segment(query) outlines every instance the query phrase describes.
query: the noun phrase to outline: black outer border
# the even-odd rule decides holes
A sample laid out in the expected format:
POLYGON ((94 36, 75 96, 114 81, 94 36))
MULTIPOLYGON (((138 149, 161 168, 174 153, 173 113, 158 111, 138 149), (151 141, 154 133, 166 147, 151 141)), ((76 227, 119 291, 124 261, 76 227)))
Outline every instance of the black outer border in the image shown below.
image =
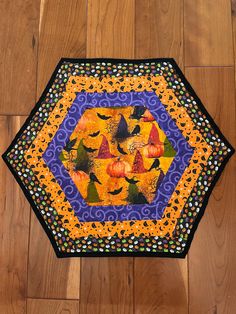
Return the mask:
POLYGON ((196 230, 200 221, 203 216, 211 194, 228 161, 235 151, 232 146, 221 132, 219 128, 211 117, 180 69, 174 58, 133 59, 124 59, 102 58, 88 58, 84 59, 70 58, 61 58, 56 67, 49 81, 37 103, 18 132, 8 148, 2 156, 4 161, 18 183, 31 206, 41 225, 46 233, 52 245, 56 255, 58 258, 75 257, 112 257, 116 256, 147 257, 157 257, 180 258, 185 258, 188 252, 196 230), (7 155, 16 143, 19 136, 27 127, 32 118, 39 108, 54 80, 61 66, 64 62, 77 63, 90 63, 103 62, 115 64, 123 62, 124 63, 134 63, 138 64, 142 63, 159 62, 169 62, 180 77, 184 83, 186 88, 196 100, 198 105, 201 110, 207 117, 212 126, 231 151, 225 158, 220 167, 206 194, 199 213, 198 214, 187 240, 186 245, 182 253, 148 252, 91 252, 93 253, 80 252, 68 253, 59 251, 58 247, 54 238, 53 237, 51 232, 33 201, 29 192, 23 184, 12 166, 7 159, 7 155))

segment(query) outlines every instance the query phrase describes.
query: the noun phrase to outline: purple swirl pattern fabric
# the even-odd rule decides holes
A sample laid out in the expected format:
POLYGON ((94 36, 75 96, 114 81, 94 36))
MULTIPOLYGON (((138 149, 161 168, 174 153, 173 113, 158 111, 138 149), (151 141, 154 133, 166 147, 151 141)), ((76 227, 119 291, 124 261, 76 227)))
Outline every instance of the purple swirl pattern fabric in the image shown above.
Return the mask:
POLYGON ((122 93, 78 93, 76 98, 73 104, 70 108, 66 117, 43 155, 43 159, 56 178, 77 216, 81 222, 96 221, 137 220, 160 219, 166 206, 173 192, 192 156, 193 150, 181 133, 173 120, 166 111, 165 108, 154 92, 124 92, 122 93), (89 108, 104 107, 145 106, 148 108, 160 127, 165 133, 176 152, 176 155, 171 165, 157 191, 155 198, 151 204, 143 204, 111 206, 89 206, 82 197, 76 186, 59 158, 61 151, 65 146, 84 111, 89 108))

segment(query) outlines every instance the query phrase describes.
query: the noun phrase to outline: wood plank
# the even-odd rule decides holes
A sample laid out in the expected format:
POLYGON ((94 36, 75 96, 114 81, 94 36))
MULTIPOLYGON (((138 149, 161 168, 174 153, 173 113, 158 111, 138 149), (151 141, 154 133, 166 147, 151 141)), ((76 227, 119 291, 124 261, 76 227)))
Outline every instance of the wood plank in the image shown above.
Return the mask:
POLYGON ((13 115, 27 115, 34 103, 35 96, 36 76, 37 53, 38 33, 39 11, 39 0, 29 1, 15 0, 17 1, 1 1, 0 4, 1 19, 0 30, 0 53, 1 57, 0 70, 0 89, 1 99, 0 114, 13 115))
POLYGON ((60 300, 40 299, 27 299, 27 314, 75 314, 79 314, 79 302, 74 300, 60 300))
MULTIPOLYGON (((109 313, 126 314, 133 313, 133 258, 82 258, 81 273, 80 313, 98 313, 111 314, 109 313)), ((134 1, 115 0, 109 1, 92 1, 88 0, 87 57, 99 57, 130 58, 134 57, 134 1)))
MULTIPOLYGON (((189 305, 191 314, 204 313, 234 313, 236 306, 236 274, 235 270, 236 258, 236 247, 234 243, 236 237, 235 224, 236 226, 235 205, 236 200, 235 179, 235 163, 231 160, 221 177, 216 186, 211 197, 203 218, 197 231, 190 250, 189 259, 189 305)), ((235 147, 235 103, 234 80, 234 72, 233 68, 187 68, 186 74, 193 87, 216 122, 225 135, 235 147)))
POLYGON ((233 40, 234 60, 235 80, 235 87, 236 85, 236 0, 232 0, 232 4, 231 8, 232 18, 233 36, 233 40))
MULTIPOLYGON (((179 313, 183 314, 188 312, 188 292, 187 257, 185 260, 148 258, 134 258, 134 291, 135 313, 179 313)), ((136 7, 136 39, 135 56, 139 58, 154 57, 174 57, 181 67, 183 67, 183 1, 142 1, 138 0, 136 7)))
POLYGON ((135 15, 134 0, 88 0, 88 13, 87 36, 87 57, 99 57, 128 58, 132 58, 134 55, 134 19, 135 15))
POLYGON ((75 299, 79 299, 80 273, 80 259, 78 258, 73 259, 69 258, 65 259, 59 259, 57 258, 49 240, 48 239, 46 234, 42 228, 33 212, 31 218, 30 246, 29 255, 28 284, 28 297, 33 298, 54 298, 75 299))
POLYGON ((100 313, 107 314, 113 313, 114 314, 129 314, 133 313, 133 258, 121 258, 115 257, 113 258, 82 258, 81 279, 80 313, 92 313, 96 314, 100 313))
POLYGON ((218 65, 225 66, 233 65, 233 52, 232 35, 231 12, 230 0, 220 0, 216 1, 210 0, 198 0, 194 1, 188 0, 184 0, 184 41, 185 45, 184 49, 185 53, 185 66, 214 66, 218 65))
POLYGON ((37 95, 39 97, 50 78, 52 73, 61 57, 82 58, 86 57, 86 0, 64 0, 58 1, 42 0, 41 3, 40 14, 39 37, 38 69, 37 84, 38 84, 37 95))
POLYGON ((135 35, 135 58, 147 58, 170 57, 174 57, 176 61, 182 68, 183 52, 183 1, 181 0, 155 1, 157 0, 136 0, 136 12, 135 35))
POLYGON ((188 282, 187 263, 187 259, 183 260, 160 258, 162 259, 154 258, 135 258, 135 267, 134 271, 135 275, 134 279, 135 281, 135 295, 134 299, 135 303, 135 314, 144 313, 152 314, 156 313, 181 314, 188 313, 188 282))
MULTIPOLYGON (((0 196, 0 253, 1 256, 0 261, 0 313, 9 314, 17 313, 18 314, 25 313, 26 307, 26 301, 25 299, 27 287, 27 266, 28 244, 29 231, 30 211, 30 207, 20 188, 2 159, 0 161, 0 179, 1 183, 0 188, 1 191, 0 196)), ((0 142, 0 151, 1 155, 5 151, 12 139, 23 123, 26 117, 15 117, 0 117, 0 132, 2 138, 0 142)))
MULTIPOLYGON (((85 57, 86 44, 85 40, 86 36, 86 1, 62 0, 64 1, 42 1, 40 13, 40 35, 39 50, 38 73, 37 81, 38 83, 37 93, 39 97, 60 58, 63 56, 72 57, 85 57)), ((31 229, 29 259, 28 290, 28 296, 34 298, 46 298, 79 299, 80 270, 80 259, 69 259, 61 260, 57 259, 49 241, 35 216, 33 214, 31 224, 31 229)))

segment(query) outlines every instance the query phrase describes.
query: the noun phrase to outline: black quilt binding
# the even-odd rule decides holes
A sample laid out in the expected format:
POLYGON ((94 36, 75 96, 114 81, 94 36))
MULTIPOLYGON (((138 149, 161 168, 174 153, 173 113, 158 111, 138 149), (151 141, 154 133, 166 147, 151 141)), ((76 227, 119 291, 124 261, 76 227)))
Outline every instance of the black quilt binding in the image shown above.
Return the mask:
POLYGON ((47 85, 38 101, 21 128, 18 132, 8 148, 2 155, 2 157, 7 166, 15 178, 22 190, 49 239, 58 258, 75 257, 103 257, 116 256, 149 257, 185 258, 188 252, 196 230, 200 221, 203 216, 210 197, 211 193, 231 156, 234 154, 235 150, 222 133, 219 128, 209 114, 199 98, 185 77, 174 59, 174 58, 135 59, 123 59, 101 58, 88 58, 84 59, 68 58, 61 58, 54 71, 47 85), (213 128, 231 151, 225 158, 206 193, 201 209, 197 216, 187 240, 187 242, 183 252, 179 253, 159 252, 73 252, 75 253, 62 252, 59 250, 55 240, 52 235, 41 214, 34 203, 29 192, 20 179, 14 169, 7 160, 7 155, 17 142, 18 138, 24 131, 39 108, 54 80, 61 66, 64 62, 77 63, 86 63, 88 62, 93 63, 102 62, 115 64, 120 63, 137 63, 135 64, 154 62, 169 62, 174 68, 184 83, 187 89, 196 100, 198 105, 203 113, 206 115, 213 128))

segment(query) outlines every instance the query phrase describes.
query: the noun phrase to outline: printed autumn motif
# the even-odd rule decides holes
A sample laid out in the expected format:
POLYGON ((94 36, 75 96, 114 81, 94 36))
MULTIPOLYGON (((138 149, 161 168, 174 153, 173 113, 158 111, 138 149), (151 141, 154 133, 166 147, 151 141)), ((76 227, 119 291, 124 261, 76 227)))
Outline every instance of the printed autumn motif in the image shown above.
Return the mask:
POLYGON ((103 159, 107 159, 115 157, 113 154, 112 155, 109 148, 109 144, 107 139, 103 134, 102 136, 102 142, 100 146, 98 154, 96 158, 103 159))
POLYGON ((143 173, 147 171, 144 166, 143 158, 139 150, 137 150, 136 153, 133 164, 132 171, 134 173, 143 173))
POLYGON ((137 60, 78 60, 64 59, 60 62, 37 105, 3 156, 4 160, 17 179, 28 198, 32 207, 48 235, 58 256, 73 256, 117 254, 148 254, 158 256, 185 257, 199 221, 204 211, 214 184, 234 150, 214 124, 174 61, 170 59, 137 60), (158 130, 159 142, 150 135, 153 123, 158 130), (110 154, 116 157, 110 158, 98 158, 101 145, 106 155, 110 154), (108 145, 102 145, 107 139, 108 145))
POLYGON ((129 163, 124 161, 121 161, 119 157, 117 160, 112 162, 108 164, 106 171, 107 173, 110 177, 119 178, 124 178, 129 173, 131 169, 129 163))
POLYGON ((164 155, 164 146, 163 142, 161 142, 159 137, 159 133, 154 123, 152 126, 149 136, 148 141, 148 143, 145 147, 144 151, 144 155, 148 158, 158 158, 164 155))
POLYGON ((161 130, 150 111, 144 106, 129 106, 125 107, 105 108, 98 108, 86 109, 70 137, 70 139, 60 154, 60 159, 69 173, 77 188, 88 205, 94 206, 99 205, 112 205, 145 204, 152 203, 155 197, 157 190, 160 185, 172 162, 175 155, 175 151, 162 130, 161 130))

